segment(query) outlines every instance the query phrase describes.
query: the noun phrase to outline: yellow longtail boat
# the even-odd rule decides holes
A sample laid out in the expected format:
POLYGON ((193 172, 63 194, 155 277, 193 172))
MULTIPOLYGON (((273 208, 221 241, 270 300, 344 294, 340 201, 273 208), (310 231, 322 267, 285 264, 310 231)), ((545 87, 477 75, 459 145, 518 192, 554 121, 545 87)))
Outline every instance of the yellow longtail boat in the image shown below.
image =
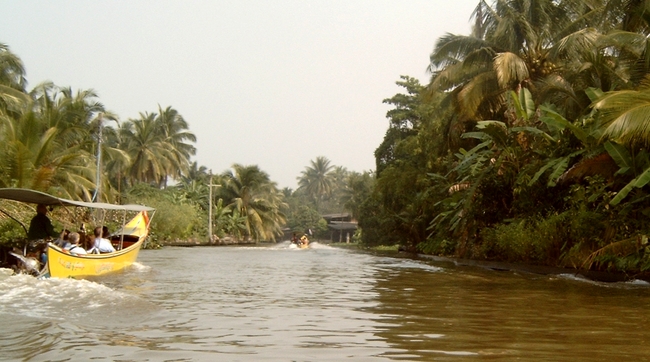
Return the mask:
POLYGON ((48 243, 47 256, 47 266, 50 277, 57 277, 61 278, 74 277, 78 278, 92 276, 97 276, 113 272, 119 271, 133 264, 136 260, 140 249, 148 234, 149 224, 147 211, 141 211, 119 231, 112 236, 110 240, 116 248, 115 252, 100 254, 85 254, 77 255, 67 250, 64 250, 52 243, 48 243), (126 247, 120 248, 120 244, 126 247))
POLYGON ((41 192, 27 189, 0 189, 0 199, 7 199, 25 203, 42 204, 48 206, 58 206, 83 207, 95 209, 123 211, 125 220, 121 229, 113 233, 110 239, 116 250, 115 252, 99 254, 77 254, 63 249, 52 243, 48 243, 47 252, 47 263, 41 272, 41 276, 63 278, 73 277, 78 278, 97 276, 119 271, 133 264, 137 259, 139 252, 149 233, 150 220, 148 212, 154 212, 153 208, 140 205, 119 205, 104 203, 93 203, 69 200, 55 197, 41 192), (126 222, 126 212, 138 212, 130 221, 126 222))

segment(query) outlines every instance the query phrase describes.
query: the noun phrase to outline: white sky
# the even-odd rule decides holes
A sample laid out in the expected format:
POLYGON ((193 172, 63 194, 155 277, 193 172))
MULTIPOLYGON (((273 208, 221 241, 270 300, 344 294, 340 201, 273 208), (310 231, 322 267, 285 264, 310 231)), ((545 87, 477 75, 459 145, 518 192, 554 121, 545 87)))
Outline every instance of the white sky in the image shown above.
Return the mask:
POLYGON ((390 108, 381 101, 403 91, 395 83, 401 75, 413 76, 426 85, 428 59, 436 40, 445 33, 468 34, 471 26, 468 19, 479 0, 245 0, 219 1, 170 0, 93 1, 0 0, 0 40, 22 59, 27 70, 28 90, 47 79, 59 86, 95 90, 107 109, 118 114, 122 120, 138 117, 140 112, 157 112, 158 106, 175 108, 186 120, 197 137, 195 161, 216 173, 226 171, 232 164, 257 165, 282 187, 296 188, 299 175, 317 156, 325 156, 335 165, 359 172, 375 169, 374 151, 380 144, 387 128, 386 111, 390 108))

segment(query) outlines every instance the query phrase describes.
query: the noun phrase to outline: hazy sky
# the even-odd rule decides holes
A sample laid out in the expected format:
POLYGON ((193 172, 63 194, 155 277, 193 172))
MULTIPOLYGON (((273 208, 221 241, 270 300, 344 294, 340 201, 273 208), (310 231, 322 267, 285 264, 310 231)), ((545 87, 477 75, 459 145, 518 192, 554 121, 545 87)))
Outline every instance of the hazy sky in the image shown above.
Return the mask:
POLYGON ((317 156, 325 156, 335 165, 359 172, 375 169, 374 151, 381 142, 388 125, 385 115, 389 107, 381 102, 403 90, 395 84, 401 75, 409 75, 426 84, 428 59, 436 40, 446 33, 469 34, 470 16, 479 0, 328 0, 208 1, 176 0, 88 1, 0 0, 0 40, 22 59, 27 70, 28 90, 48 79, 59 86, 95 90, 105 107, 125 120, 169 106, 179 111, 197 137, 195 161, 216 173, 229 169, 232 164, 257 165, 282 187, 296 188, 299 175, 317 156))

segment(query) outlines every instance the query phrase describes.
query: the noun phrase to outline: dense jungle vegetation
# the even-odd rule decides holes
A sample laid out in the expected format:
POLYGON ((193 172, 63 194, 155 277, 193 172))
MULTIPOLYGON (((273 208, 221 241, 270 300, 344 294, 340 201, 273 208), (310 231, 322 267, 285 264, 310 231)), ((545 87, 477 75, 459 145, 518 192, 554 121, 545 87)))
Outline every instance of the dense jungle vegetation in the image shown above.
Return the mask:
MULTIPOLYGON (((354 239, 367 246, 399 244, 408 249, 431 254, 581 268, 643 272, 650 268, 647 219, 650 215, 648 184, 650 180, 650 0, 497 0, 493 2, 479 1, 472 17, 472 33, 465 35, 447 34, 437 40, 430 57, 428 85, 406 75, 396 82, 404 91, 385 100, 389 124, 383 142, 376 148, 376 171, 359 173, 331 164, 327 157, 318 157, 298 176, 298 190, 281 189, 256 165, 232 165, 231 169, 217 175, 193 161, 195 136, 179 112, 170 106, 121 122, 102 105, 92 90, 77 92, 45 82, 27 92, 24 65, 6 44, 0 47, 0 187, 26 187, 73 199, 144 203, 159 209, 153 224, 153 241, 207 237, 208 194, 212 194, 214 235, 259 241, 276 241, 286 231, 314 230, 321 237, 328 238, 323 214, 349 212, 360 224, 354 239), (101 154, 102 166, 97 173, 97 156, 101 154)), ((17 235, 17 228, 5 222, 0 227, 3 236, 17 235)))
POLYGON ((371 197, 363 203, 359 218, 364 242, 386 244, 401 241, 422 252, 463 257, 612 270, 644 271, 650 268, 647 240, 650 205, 647 185, 650 180, 650 161, 647 148, 650 138, 650 2, 623 0, 498 0, 491 4, 480 0, 473 14, 473 31, 467 35, 446 34, 437 41, 430 57, 430 83, 423 85, 409 76, 397 82, 405 91, 385 101, 394 107, 387 115, 391 125, 376 153, 376 186, 371 197))

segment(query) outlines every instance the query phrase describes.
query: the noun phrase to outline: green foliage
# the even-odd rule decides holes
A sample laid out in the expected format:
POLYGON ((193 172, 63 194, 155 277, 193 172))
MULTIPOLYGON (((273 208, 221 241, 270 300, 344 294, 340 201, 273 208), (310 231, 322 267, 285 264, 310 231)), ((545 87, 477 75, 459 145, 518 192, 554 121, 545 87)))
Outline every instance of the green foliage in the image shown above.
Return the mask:
POLYGON ((156 212, 150 226, 154 230, 159 242, 177 239, 185 240, 197 236, 205 237, 204 234, 199 236, 198 231, 202 231, 206 228, 196 222, 202 220, 196 207, 188 204, 176 204, 167 200, 155 199, 143 199, 142 201, 149 206, 156 208, 156 212))
POLYGON ((233 210, 226 208, 223 213, 219 215, 216 224, 216 232, 219 237, 222 237, 228 235, 235 237, 238 240, 242 240, 246 234, 247 230, 246 217, 241 215, 238 210, 233 210))
POLYGON ((362 242, 363 238, 363 232, 360 228, 356 230, 351 239, 351 242, 357 244, 362 242))
POLYGON ((243 216, 245 223, 243 238, 250 238, 256 241, 275 241, 278 236, 282 235, 282 228, 286 222, 284 211, 288 206, 284 201, 284 195, 270 179, 268 174, 255 165, 246 166, 234 164, 231 170, 224 172, 220 177, 221 187, 218 188, 216 197, 223 199, 227 206, 233 213, 233 217, 243 216))
POLYGON ((416 245, 419 250, 429 253, 579 267, 587 260, 595 260, 594 267, 644 269, 650 265, 645 253, 612 253, 616 246, 648 233, 647 218, 650 214, 650 163, 648 153, 649 66, 646 37, 649 24, 640 7, 631 5, 615 11, 613 7, 545 0, 539 1, 480 3, 475 14, 475 27, 471 36, 448 34, 439 39, 430 58, 432 79, 425 91, 403 76, 408 94, 399 94, 390 99, 389 128, 376 154, 378 174, 374 193, 366 200, 360 214, 364 243, 390 244, 389 232, 403 244, 416 245), (428 227, 423 239, 416 237, 424 219, 428 227), (419 175, 429 175, 425 184, 419 175), (421 112, 427 106, 435 112, 421 112))
POLYGON ((388 245, 392 245, 399 242, 399 234, 395 232, 397 228, 395 224, 395 218, 391 217, 390 213, 386 211, 380 200, 381 196, 376 192, 363 202, 360 208, 359 226, 362 230, 361 237, 361 241, 365 246, 388 245))
POLYGON ((481 235, 483 240, 479 247, 481 257, 511 262, 523 262, 539 264, 556 265, 566 264, 576 266, 584 255, 581 254, 582 250, 591 243, 597 243, 603 234, 603 218, 600 214, 587 211, 572 210, 562 213, 504 224, 500 224, 496 227, 483 229, 481 235))
POLYGON ((438 255, 454 255, 457 243, 444 238, 431 238, 424 242, 417 245, 417 249, 422 252, 427 254, 438 255))
POLYGON ((6 219, 0 224, 0 242, 3 246, 16 247, 22 248, 27 240, 25 232, 23 228, 16 222, 12 220, 6 219))
POLYGON ((334 167, 331 165, 331 161, 325 157, 321 156, 311 161, 311 165, 304 170, 298 180, 299 182, 299 186, 298 190, 303 191, 310 197, 316 207, 316 209, 320 211, 320 206, 323 201, 329 199, 332 195, 333 190, 335 186, 334 184, 336 180, 333 171, 334 167))
POLYGON ((125 197, 126 202, 146 205, 155 208, 156 210, 151 221, 151 230, 150 241, 154 243, 162 243, 176 239, 185 240, 194 237, 206 238, 207 233, 206 230, 207 218, 205 213, 197 205, 190 202, 183 202, 179 197, 178 191, 174 189, 161 190, 145 183, 131 189, 129 193, 125 197))
MULTIPOLYGON (((513 262, 540 262, 548 260, 549 253, 555 238, 547 238, 552 235, 537 234, 539 228, 544 229, 541 225, 527 225, 526 221, 523 220, 516 223, 508 224, 501 224, 493 228, 487 228, 482 230, 482 234, 483 242, 480 248, 483 257, 513 262)), ((550 230, 545 230, 555 234, 555 229, 551 228, 550 230)))
MULTIPOLYGON (((475 11, 472 35, 447 34, 438 40, 430 57, 431 80, 426 86, 405 75, 396 82, 404 91, 384 100, 389 107, 386 135, 375 152, 376 173, 357 174, 331 164, 326 157, 318 157, 301 173, 299 190, 279 190, 257 166, 233 165, 233 171, 217 176, 220 187, 213 196, 213 215, 218 234, 227 233, 241 238, 274 239, 286 224, 293 230, 325 230, 321 214, 351 211, 361 227, 353 238, 366 246, 401 245, 428 253, 579 267, 649 270, 648 247, 634 244, 650 233, 650 158, 647 148, 650 143, 650 66, 647 37, 650 26, 644 5, 634 2, 618 4, 545 0, 480 2, 475 11)), ((73 95, 71 90, 48 84, 24 94, 24 67, 1 43, 0 54, 10 61, 0 65, 0 146, 0 186, 28 185, 57 194, 86 198, 95 187, 92 172, 98 113, 107 114, 91 90, 73 95)), ((194 139, 182 117, 173 108, 159 109, 157 113, 146 113, 104 133, 109 178, 106 197, 128 188, 127 200, 147 203, 159 208, 154 225, 156 239, 205 235, 208 175, 190 162, 194 139), (181 181, 177 188, 160 194, 169 176, 181 181)), ((0 233, 12 234, 15 230, 0 228, 0 233)))
MULTIPOLYGON (((310 229, 314 230, 319 230, 323 231, 321 226, 319 226, 320 220, 325 221, 321 216, 316 209, 307 205, 300 205, 296 209, 292 210, 291 218, 289 223, 287 225, 291 230, 292 232, 303 233, 310 229)), ((325 231, 326 229, 326 221, 325 223, 325 231)))

